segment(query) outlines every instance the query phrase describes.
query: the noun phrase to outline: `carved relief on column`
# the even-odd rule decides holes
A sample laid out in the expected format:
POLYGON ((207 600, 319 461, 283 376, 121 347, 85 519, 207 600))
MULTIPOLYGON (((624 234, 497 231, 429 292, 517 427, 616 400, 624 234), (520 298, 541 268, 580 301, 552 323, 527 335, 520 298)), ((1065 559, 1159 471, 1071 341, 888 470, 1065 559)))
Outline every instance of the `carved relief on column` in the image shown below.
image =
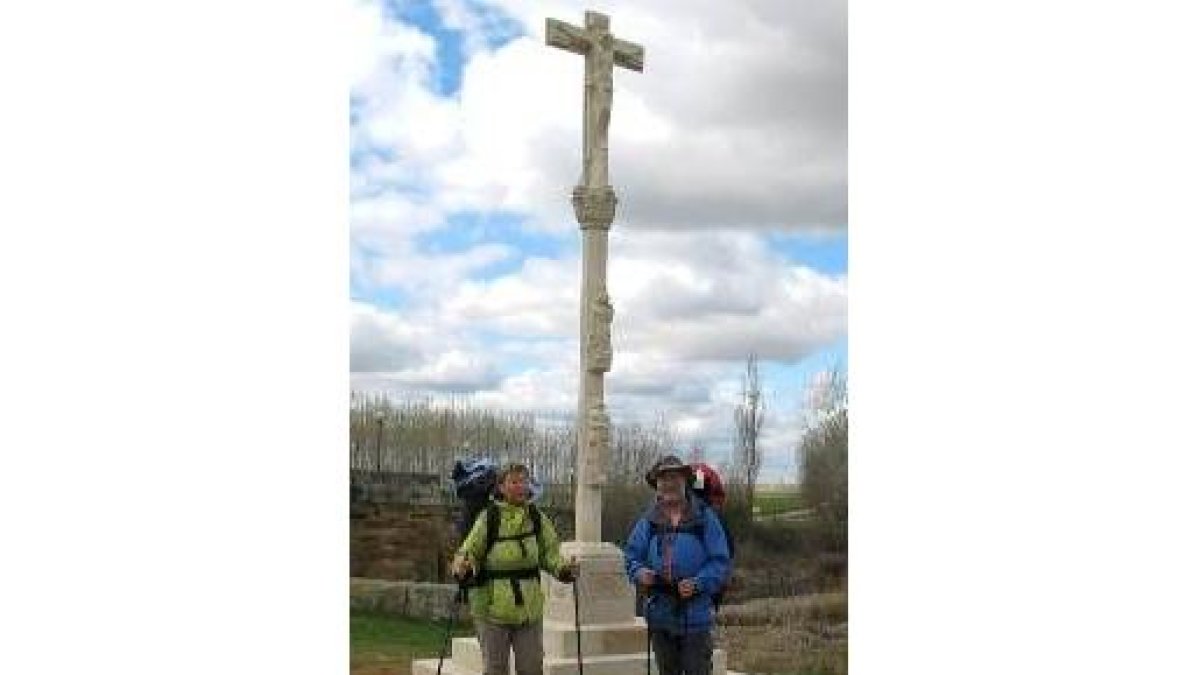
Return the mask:
POLYGON ((588 434, 587 441, 588 445, 585 458, 586 468, 583 475, 588 477, 588 485, 595 487, 602 486, 607 482, 606 471, 608 466, 610 443, 610 423, 603 402, 596 402, 589 408, 587 418, 588 434))
POLYGON ((573 189, 572 200, 577 220, 583 229, 597 228, 606 230, 610 228, 615 216, 615 208, 617 201, 615 192, 611 186, 599 187, 578 186, 573 189))
POLYGON ((611 326, 614 316, 614 311, 606 291, 601 290, 590 304, 589 329, 586 353, 587 357, 587 370, 592 373, 605 373, 611 370, 613 351, 611 339, 611 326))

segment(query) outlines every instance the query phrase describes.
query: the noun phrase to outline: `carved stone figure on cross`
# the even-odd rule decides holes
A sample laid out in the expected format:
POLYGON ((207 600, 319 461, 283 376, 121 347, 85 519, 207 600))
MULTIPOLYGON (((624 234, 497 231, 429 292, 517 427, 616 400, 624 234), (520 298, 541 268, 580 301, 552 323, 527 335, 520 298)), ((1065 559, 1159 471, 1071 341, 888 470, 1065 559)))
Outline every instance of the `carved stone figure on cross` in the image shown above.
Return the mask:
POLYGON ((587 425, 589 432, 590 451, 588 455, 586 469, 584 475, 591 486, 601 486, 606 483, 606 474, 605 470, 610 452, 610 422, 603 403, 599 402, 593 405, 589 410, 587 425))
POLYGON ((547 44, 585 56, 585 99, 583 145, 583 176, 580 184, 598 187, 608 185, 608 130, 611 117, 613 86, 613 67, 618 66, 638 72, 642 72, 644 51, 641 46, 615 38, 609 31, 609 18, 605 15, 590 11, 585 13, 585 25, 583 29, 555 19, 547 19, 546 28, 547 44))
POLYGON ((612 359, 611 328, 614 312, 607 293, 602 290, 593 300, 591 308, 590 327, 588 337, 588 371, 594 373, 602 373, 607 372, 611 369, 612 359))

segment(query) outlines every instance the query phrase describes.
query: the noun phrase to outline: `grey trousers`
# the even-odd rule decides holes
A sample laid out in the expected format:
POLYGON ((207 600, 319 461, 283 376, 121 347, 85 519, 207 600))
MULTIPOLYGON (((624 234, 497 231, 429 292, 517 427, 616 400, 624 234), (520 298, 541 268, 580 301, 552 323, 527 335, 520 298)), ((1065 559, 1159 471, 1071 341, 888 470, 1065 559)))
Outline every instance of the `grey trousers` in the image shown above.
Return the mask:
POLYGON ((651 639, 659 675, 711 675, 712 667, 713 639, 711 631, 681 635, 673 635, 665 631, 651 631, 651 639))
POLYGON ((480 641, 484 664, 484 675, 510 675, 509 659, 510 649, 515 655, 515 667, 517 675, 543 675, 543 657, 542 626, 540 621, 519 625, 508 625, 495 623, 484 620, 475 620, 476 628, 480 641))

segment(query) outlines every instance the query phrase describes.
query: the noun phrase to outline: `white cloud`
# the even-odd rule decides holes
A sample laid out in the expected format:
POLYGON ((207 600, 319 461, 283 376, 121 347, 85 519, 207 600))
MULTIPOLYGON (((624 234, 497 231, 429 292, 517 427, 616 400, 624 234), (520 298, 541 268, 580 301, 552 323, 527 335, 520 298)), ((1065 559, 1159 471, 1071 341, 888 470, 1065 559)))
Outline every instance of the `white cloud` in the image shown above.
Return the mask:
MULTIPOLYGON (((782 230, 837 230, 845 227, 845 3, 837 2, 663 0, 653 3, 434 0, 445 25, 464 31, 466 58, 459 93, 442 97, 435 89, 436 44, 430 35, 385 17, 376 3, 357 3, 352 11, 356 45, 361 45, 351 76, 354 105, 351 232, 352 272, 361 292, 384 288, 403 291, 402 312, 355 305, 351 329, 351 363, 355 388, 435 394, 460 393, 485 406, 516 410, 572 411, 577 397, 579 257, 573 249, 562 258, 526 257, 514 244, 490 242, 448 253, 425 250, 456 212, 501 210, 526 216, 529 228, 565 233, 577 228, 568 198, 580 168, 582 58, 542 44, 545 17, 581 24, 585 7, 609 12, 616 35, 646 47, 645 73, 618 72, 611 134, 612 179, 621 202, 611 238, 609 286, 614 305, 614 368, 608 379, 609 404, 616 419, 649 422, 661 412, 684 439, 718 451, 729 448, 742 360, 753 351, 766 361, 794 363, 846 336, 846 278, 818 273, 770 250, 761 233, 782 230), (516 18, 529 33, 493 51, 486 44, 503 31, 497 8, 516 18), (481 272, 516 261, 518 268, 496 278, 481 272)), ((781 411, 769 416, 763 439, 771 468, 789 464, 801 417, 781 411)), ((799 410, 799 386, 780 406, 799 410)))
POLYGON ((831 277, 788 262, 768 249, 763 240, 746 232, 698 233, 629 233, 614 240, 611 292, 624 315, 614 325, 617 344, 632 350, 671 354, 678 358, 702 360, 742 360, 752 351, 764 358, 794 362, 845 335, 848 288, 844 277, 831 277))
POLYGON ((525 259, 522 266, 516 273, 499 277, 488 281, 462 281, 445 302, 445 310, 458 320, 475 322, 481 327, 487 327, 517 335, 535 336, 544 335, 568 337, 577 334, 579 294, 578 261, 558 260, 531 257, 525 259))
POLYGON ((470 335, 462 331, 453 331, 437 317, 418 312, 406 315, 381 310, 367 304, 355 302, 351 304, 350 349, 350 366, 352 382, 356 389, 375 391, 405 387, 413 391, 452 392, 464 393, 495 386, 499 381, 499 369, 495 359, 489 357, 488 351, 471 342, 470 335))
POLYGON ((361 198, 353 201, 350 208, 351 232, 363 244, 388 251, 403 251, 413 235, 439 228, 442 223, 442 214, 428 204, 424 204, 415 199, 394 193, 389 193, 371 198, 361 198))
MULTIPOLYGON (((622 222, 634 227, 842 228, 845 224, 846 104, 845 2, 707 2, 657 2, 651 5, 599 3, 611 16, 614 34, 644 45, 647 55, 644 73, 616 72, 611 146, 612 178, 623 200, 622 222)), ((548 15, 579 25, 587 3, 498 2, 521 19, 531 35, 496 52, 476 79, 470 68, 464 80, 464 107, 477 107, 500 114, 506 135, 528 141, 514 157, 528 163, 525 190, 562 199, 561 186, 574 183, 579 168, 581 57, 543 45, 543 22, 548 15)), ((563 212, 545 209, 540 215, 557 219, 563 212)))
POLYGON ((375 281, 384 286, 396 286, 418 290, 431 297, 445 296, 467 276, 492 264, 510 259, 517 253, 512 246, 497 244, 483 244, 456 253, 436 254, 422 253, 386 258, 375 267, 375 281))
POLYGON ((472 400, 484 407, 507 410, 543 411, 551 415, 574 411, 577 403, 577 376, 574 367, 563 366, 533 369, 504 378, 495 389, 478 392, 472 400))
POLYGON ((360 0, 351 5, 347 22, 351 43, 356 46, 351 53, 349 73, 352 91, 360 91, 372 84, 378 85, 390 76, 420 74, 432 68, 436 50, 436 44, 433 38, 417 29, 401 23, 385 19, 380 3, 360 0), (405 69, 405 66, 415 66, 415 70, 405 69))
POLYGON ((468 351, 459 349, 452 349, 438 355, 435 360, 414 370, 397 374, 396 379, 399 383, 417 385, 443 391, 470 392, 493 386, 499 381, 498 372, 494 364, 481 350, 468 351))
POLYGON ((426 338, 416 327, 397 320, 369 306, 354 304, 352 308, 350 334, 350 372, 375 372, 400 370, 420 362, 425 356, 423 342, 426 338))
MULTIPOLYGON (((612 9, 614 30, 642 43, 648 49, 645 73, 617 73, 611 145, 612 176, 622 202, 618 222, 630 227, 842 228, 845 224, 845 60, 844 3, 749 3, 737 10, 728 3, 670 3, 612 9)), ((552 5, 501 2, 494 5, 514 11, 530 33, 494 51, 469 52, 458 99, 432 94, 428 49, 396 48, 394 40, 377 39, 380 66, 359 90, 369 95, 360 130, 372 140, 399 148, 397 161, 421 168, 442 211, 503 208, 529 211, 543 228, 573 227, 567 198, 579 175, 582 74, 581 57, 543 45, 543 19, 551 15, 577 23, 582 19, 583 3, 552 5)), ((471 14, 455 3, 454 21, 465 26, 471 14)), ((383 35, 400 32, 386 27, 383 35)))
MULTIPOLYGON (((704 361, 741 361, 752 351, 769 360, 796 361, 845 336, 848 289, 845 277, 831 277, 789 262, 769 251, 763 241, 745 232, 695 235, 654 233, 627 234, 614 239, 609 287, 615 311, 614 345, 620 357, 636 361, 649 354, 663 360, 704 361)), ((579 260, 528 258, 516 272, 485 281, 460 281, 441 306, 460 323, 467 322, 517 336, 551 336, 575 340, 578 335, 579 289, 579 260)))

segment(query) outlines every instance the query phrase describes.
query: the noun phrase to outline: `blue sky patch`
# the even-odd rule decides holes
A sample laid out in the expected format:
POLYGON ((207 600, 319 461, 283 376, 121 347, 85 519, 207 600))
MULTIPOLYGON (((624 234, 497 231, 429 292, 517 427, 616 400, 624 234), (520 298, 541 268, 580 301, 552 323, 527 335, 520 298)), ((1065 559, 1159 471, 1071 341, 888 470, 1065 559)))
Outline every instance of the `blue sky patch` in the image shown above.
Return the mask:
POLYGON ((848 365, 847 340, 843 338, 836 344, 815 353, 797 363, 787 364, 774 361, 760 361, 760 373, 769 416, 771 407, 784 408, 789 414, 803 411, 806 402, 805 395, 808 387, 814 376, 818 372, 836 368, 844 374, 848 365))
MULTIPOLYGON (((456 95, 460 88, 467 53, 464 31, 447 27, 441 15, 430 0, 387 0, 384 4, 384 14, 390 18, 416 27, 434 38, 436 45, 436 57, 434 91, 440 96, 447 97, 456 95)), ((517 21, 495 8, 469 1, 465 4, 481 21, 486 48, 495 50, 522 35, 524 31, 517 21)))
POLYGON ((847 257, 847 234, 843 232, 837 235, 814 235, 783 233, 768 233, 766 237, 769 248, 782 254, 790 261, 802 264, 826 275, 843 275, 847 273, 848 262, 847 257))
POLYGON ((351 297, 353 301, 371 305, 377 308, 389 311, 399 311, 405 309, 411 304, 408 295, 399 289, 379 286, 368 286, 352 278, 351 283, 351 297))
POLYGON ((574 244, 573 239, 528 230, 523 227, 526 217, 512 212, 473 212, 456 213, 450 216, 446 226, 435 231, 420 234, 414 239, 418 251, 435 255, 462 252, 489 243, 501 244, 513 247, 521 253, 517 256, 497 262, 480 269, 472 277, 479 279, 488 279, 516 272, 527 257, 561 258, 565 255, 569 246, 574 244))

